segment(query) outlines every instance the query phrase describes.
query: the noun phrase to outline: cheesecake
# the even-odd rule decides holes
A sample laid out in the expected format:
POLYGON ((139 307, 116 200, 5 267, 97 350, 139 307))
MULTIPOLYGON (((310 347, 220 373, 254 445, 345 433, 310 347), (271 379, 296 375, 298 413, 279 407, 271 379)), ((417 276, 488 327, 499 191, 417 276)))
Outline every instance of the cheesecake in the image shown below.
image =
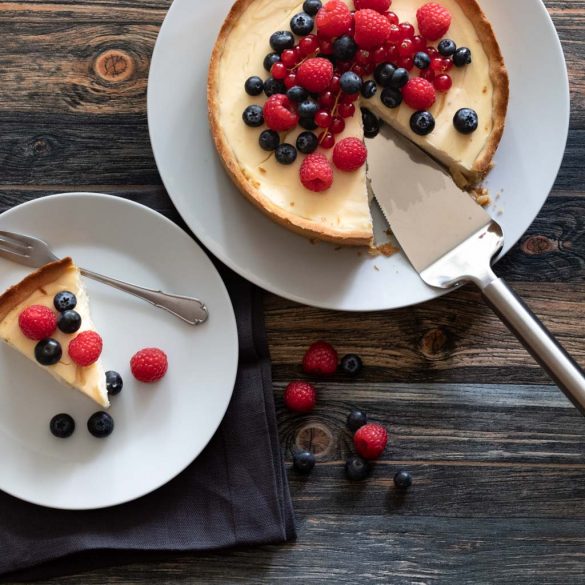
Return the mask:
POLYGON ((109 407, 109 402, 104 368, 99 357, 88 365, 81 365, 72 358, 68 350, 72 341, 80 339, 89 332, 95 332, 96 328, 91 318, 89 298, 83 284, 79 269, 69 257, 46 265, 27 276, 0 296, 0 339, 14 349, 33 361, 60 382, 80 392, 103 407, 109 407), (73 321, 64 326, 58 319, 66 314, 56 307, 58 296, 63 294, 75 299, 74 309, 66 317, 73 315, 73 321), (26 327, 22 316, 27 314, 33 319, 48 319, 49 323, 45 334, 33 335, 27 328, 41 328, 47 325, 33 322, 26 327), (45 348, 45 355, 38 354, 45 348))
MULTIPOLYGON (((424 0, 393 0, 389 12, 378 15, 401 24, 392 24, 393 33, 408 22, 412 32, 404 50, 407 55, 409 42, 423 42, 426 47, 414 55, 397 57, 401 44, 393 48, 386 40, 384 46, 391 56, 376 61, 372 45, 369 54, 373 64, 351 68, 360 74, 361 92, 350 97, 343 118, 334 135, 322 124, 316 129, 315 120, 271 135, 276 142, 298 145, 298 136, 312 129, 319 142, 317 152, 331 160, 335 158, 330 139, 338 144, 349 138, 364 139, 364 118, 360 113, 366 107, 368 117, 389 125, 426 151, 448 169, 458 186, 469 191, 478 187, 493 165, 493 158, 503 133, 508 100, 508 78, 503 58, 491 26, 476 0, 441 0, 439 10, 448 13, 450 22, 445 37, 430 39, 421 37, 421 9, 424 0), (424 113, 401 101, 405 90, 387 89, 380 82, 380 67, 387 66, 407 72, 411 85, 430 87, 436 96, 424 113), (433 69, 437 58, 446 62, 444 70, 433 69), (473 115, 470 128, 465 128, 465 112, 473 115)), ((237 0, 224 22, 212 54, 208 79, 208 103, 211 132, 221 159, 231 178, 245 196, 272 219, 289 229, 305 236, 345 245, 372 245, 373 231, 366 163, 349 173, 331 164, 333 180, 327 189, 317 193, 306 187, 299 179, 306 156, 290 148, 279 159, 268 145, 259 143, 259 133, 266 128, 261 117, 256 124, 254 117, 272 98, 273 92, 286 93, 290 87, 273 79, 258 91, 247 86, 251 77, 276 77, 275 63, 285 55, 272 44, 275 31, 291 31, 293 23, 315 25, 310 36, 318 34, 319 13, 307 16, 300 0, 237 0), (242 120, 242 112, 251 112, 251 120, 242 120)), ((359 11, 371 18, 371 11, 355 10, 378 2, 343 0, 352 13, 354 32, 350 29, 346 35, 366 45, 357 35, 359 11)), ((334 115, 342 94, 337 85, 333 90, 334 107, 313 93, 311 97, 334 115)), ((332 38, 328 48, 321 41, 316 52, 308 57, 323 61, 323 51, 338 70, 329 48, 336 39, 332 38)), ((296 51, 307 30, 293 36, 296 51)), ((358 45, 363 62, 367 64, 368 52, 358 45)), ((300 76, 298 63, 286 73, 300 76)), ((366 137, 372 136, 371 128, 366 128, 366 137)), ((270 133, 261 139, 272 139, 270 133)))

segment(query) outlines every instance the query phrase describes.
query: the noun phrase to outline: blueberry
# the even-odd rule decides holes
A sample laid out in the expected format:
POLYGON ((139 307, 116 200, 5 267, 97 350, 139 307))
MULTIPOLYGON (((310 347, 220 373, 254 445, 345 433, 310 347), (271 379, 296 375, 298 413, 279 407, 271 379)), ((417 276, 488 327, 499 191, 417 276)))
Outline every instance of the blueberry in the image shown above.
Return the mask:
POLYGON ((357 45, 354 40, 350 35, 343 35, 335 40, 333 44, 333 54, 335 58, 344 61, 351 61, 354 57, 358 49, 357 45))
POLYGON ((409 74, 407 70, 403 68, 399 68, 395 70, 389 83, 389 86, 396 89, 399 89, 403 87, 408 83, 409 79, 409 74))
POLYGON ((302 132, 298 137, 296 143, 296 149, 303 154, 311 154, 317 149, 318 145, 318 139, 316 135, 312 132, 302 132))
POLYGON ((397 108, 401 104, 403 99, 400 90, 392 88, 385 88, 381 95, 381 100, 384 105, 389 108, 397 108))
POLYGON ((282 80, 277 80, 273 78, 268 78, 264 83, 264 92, 267 97, 271 97, 272 95, 279 94, 286 94, 286 88, 282 80))
POLYGON ((363 368, 363 363, 361 359, 358 355, 352 354, 348 354, 342 358, 341 363, 341 370, 345 373, 351 376, 355 376, 359 374, 363 368))
POLYGON ((377 92, 377 83, 373 80, 368 80, 362 85, 361 90, 361 94, 364 98, 369 99, 373 97, 377 92))
POLYGON ((431 58, 429 56, 426 52, 417 52, 414 58, 414 64, 418 69, 422 70, 426 69, 430 66, 431 62, 431 58))
POLYGON ((318 127, 316 123, 313 118, 300 118, 299 122, 299 126, 306 130, 312 131, 317 129, 318 127))
POLYGON ((303 11, 311 16, 315 16, 322 7, 322 2, 319 0, 306 0, 303 4, 303 11))
POLYGON ((349 413, 347 420, 347 425, 350 430, 354 432, 358 430, 363 426, 367 424, 368 421, 366 413, 358 409, 354 409, 349 413))
POLYGON ((258 96, 263 92, 264 88, 264 82, 260 77, 256 76, 252 76, 246 80, 245 85, 245 90, 248 95, 254 96, 258 96))
POLYGON ((393 64, 389 63, 380 63, 375 69, 374 73, 374 77, 376 82, 383 87, 389 87, 392 78, 396 70, 396 68, 393 64))
POLYGON ((445 57, 449 57, 455 53, 457 49, 455 42, 449 39, 443 39, 438 45, 438 50, 441 55, 445 57))
POLYGON ((479 123, 479 119, 476 111, 470 108, 462 108, 456 112, 453 121, 456 129, 463 134, 471 134, 477 130, 479 123))
POLYGON ((76 311, 72 310, 68 310, 59 314, 57 323, 59 330, 65 333, 70 334, 78 331, 81 326, 82 322, 81 316, 76 311))
POLYGON ((271 47, 275 52, 280 53, 287 49, 292 49, 295 43, 294 38, 291 32, 287 31, 277 31, 271 35, 269 42, 271 47))
POLYGON ((309 94, 305 89, 300 86, 294 86, 287 90, 287 97, 292 101, 297 103, 301 103, 307 99, 309 94))
POLYGON ((362 458, 358 456, 352 456, 347 459, 345 466, 345 471, 347 478, 353 481, 359 481, 363 480, 367 478, 370 472, 370 465, 367 461, 362 458))
POLYGON ((366 138, 374 138, 379 132, 381 124, 380 120, 369 110, 365 108, 361 108, 362 115, 362 119, 364 130, 364 134, 366 138))
POLYGON ((292 17, 290 24, 291 29, 293 33, 299 36, 305 36, 309 35, 312 31, 314 27, 314 18, 305 12, 301 12, 292 17))
POLYGON ((68 291, 63 291, 56 294, 53 301, 54 306, 56 310, 62 312, 62 311, 71 310, 75 308, 77 304, 77 300, 75 295, 68 291))
POLYGON ((361 77, 355 73, 351 71, 346 71, 340 78, 340 87, 343 92, 347 94, 354 94, 358 93, 361 89, 363 83, 361 77))
POLYGON ((266 71, 270 72, 272 67, 276 62, 280 61, 280 56, 276 53, 273 52, 266 55, 263 62, 263 66, 266 71))
POLYGON ((104 438, 110 435, 114 428, 114 421, 108 413, 101 411, 95 413, 88 419, 87 426, 89 432, 94 436, 98 438, 104 438))
POLYGON ((270 130, 265 130, 260 134, 259 139, 259 144, 262 149, 266 151, 273 151, 277 148, 280 143, 280 139, 279 135, 276 131, 270 130))
POLYGON ((453 57, 453 62, 456 67, 464 67, 472 62, 472 55, 470 49, 465 47, 460 47, 455 53, 453 57))
POLYGON ((405 490, 408 489, 412 484, 412 476, 408 471, 402 470, 395 474, 394 479, 394 483, 397 489, 405 490))
POLYGON ((261 106, 255 105, 249 105, 244 111, 242 117, 245 124, 251 127, 258 127, 263 125, 264 121, 263 111, 261 106))
POLYGON ((38 342, 35 347, 35 358, 41 365, 48 366, 52 366, 59 362, 62 356, 62 348, 60 344, 56 339, 48 338, 38 342))
POLYGON ((294 163, 297 157, 297 151, 295 147, 290 144, 285 143, 278 146, 275 151, 276 160, 281 164, 285 165, 289 165, 294 163))
POLYGON ((313 118, 319 109, 317 102, 311 98, 304 100, 298 107, 297 112, 301 119, 306 118, 313 118))
POLYGON ((315 456, 311 453, 307 451, 304 451, 293 454, 293 468, 299 473, 303 475, 307 475, 311 473, 315 465, 315 456))
POLYGON ((66 438, 70 437, 73 433, 75 429, 75 421, 70 415, 63 413, 55 415, 50 422, 50 430, 52 434, 56 437, 61 438, 66 438))
POLYGON ((123 388, 123 382, 122 378, 118 372, 112 371, 107 371, 105 375, 106 377, 106 386, 108 394, 112 396, 119 394, 123 388))
POLYGON ((418 111, 411 116, 410 123, 411 130, 418 135, 423 136, 430 134, 434 130, 435 126, 435 122, 434 118, 430 112, 426 111, 418 111))

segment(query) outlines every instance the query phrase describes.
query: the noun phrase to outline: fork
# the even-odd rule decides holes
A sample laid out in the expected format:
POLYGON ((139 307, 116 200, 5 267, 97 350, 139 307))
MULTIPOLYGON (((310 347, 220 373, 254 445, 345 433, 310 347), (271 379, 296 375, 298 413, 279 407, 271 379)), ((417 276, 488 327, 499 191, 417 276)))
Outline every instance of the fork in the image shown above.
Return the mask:
MULTIPOLYGON (((140 298, 159 308, 172 314, 190 325, 199 325, 207 321, 209 315, 207 307, 199 299, 167 293, 134 285, 98 274, 80 267, 80 272, 84 276, 140 298)), ((0 257, 4 258, 29 267, 38 268, 48 263, 59 260, 45 241, 29 236, 0 230, 0 257)))

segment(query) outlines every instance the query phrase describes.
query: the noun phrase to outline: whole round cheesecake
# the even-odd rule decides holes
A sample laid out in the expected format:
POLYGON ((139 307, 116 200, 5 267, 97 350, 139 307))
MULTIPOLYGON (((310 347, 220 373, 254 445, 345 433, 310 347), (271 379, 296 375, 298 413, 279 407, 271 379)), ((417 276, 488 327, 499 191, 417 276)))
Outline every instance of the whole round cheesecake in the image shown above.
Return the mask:
POLYGON ((208 91, 210 126, 220 157, 234 182, 248 199, 278 223, 303 235, 345 245, 370 245, 373 232, 367 176, 367 145, 370 140, 384 140, 376 136, 380 123, 388 123, 443 164, 461 188, 470 189, 480 184, 489 171, 503 132, 509 94, 507 71, 493 30, 476 0, 443 0, 439 3, 414 0, 332 0, 323 4, 317 0, 238 0, 228 14, 215 46, 210 65, 208 91))

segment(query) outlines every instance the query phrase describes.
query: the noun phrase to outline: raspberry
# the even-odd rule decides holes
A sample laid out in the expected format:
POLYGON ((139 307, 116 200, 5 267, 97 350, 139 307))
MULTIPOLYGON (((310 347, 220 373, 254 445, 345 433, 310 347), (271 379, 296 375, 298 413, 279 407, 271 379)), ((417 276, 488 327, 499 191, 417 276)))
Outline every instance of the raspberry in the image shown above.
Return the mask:
POLYGON ((365 459, 370 460, 379 458, 382 454, 387 444, 388 434, 385 428, 381 425, 373 423, 369 423, 361 427, 354 435, 354 445, 356 452, 365 459))
POLYGON ((410 79, 405 86, 402 91, 404 102, 410 107, 418 111, 423 110, 427 110, 436 102, 436 92, 432 83, 421 77, 410 79))
POLYGON ((392 2, 389 0, 354 0, 355 10, 370 9, 374 10, 380 13, 384 13, 388 11, 392 2))
POLYGON ((275 94, 266 101, 263 111, 266 125, 271 129, 280 132, 289 130, 295 127, 298 123, 299 119, 298 115, 294 112, 292 104, 287 96, 283 94, 275 94))
POLYGON ((332 63, 328 59, 320 58, 310 58, 300 65, 297 71, 297 83, 310 92, 316 93, 320 93, 327 90, 332 80, 334 71, 332 63))
POLYGON ((38 341, 49 337, 53 334, 57 327, 57 318, 54 312, 46 306, 38 305, 32 305, 23 310, 18 319, 19 325, 22 332, 29 339, 38 341))
POLYGON ((330 375, 336 373, 338 362, 338 355, 335 349, 328 343, 323 341, 319 341, 311 345, 307 351, 303 359, 303 369, 305 373, 315 375, 330 375))
POLYGON ((329 39, 346 34, 350 29, 352 22, 351 12, 346 4, 340 0, 331 0, 324 5, 319 11, 316 16, 316 24, 319 36, 324 39, 329 39))
POLYGON ((358 10, 355 14, 355 30, 354 39, 357 45, 362 49, 374 49, 384 44, 390 34, 390 24, 386 17, 375 11, 370 9, 358 10))
POLYGON ((449 29, 451 22, 451 16, 447 9, 438 3, 430 2, 419 8, 417 12, 417 21, 420 34, 427 39, 433 41, 437 40, 445 35, 449 29))
POLYGON ((343 171, 351 172, 356 170, 364 164, 367 158, 367 150, 362 140, 352 137, 342 139, 335 147, 333 153, 333 162, 337 168, 343 171))
POLYGON ((304 187, 313 192, 323 192, 330 188, 333 182, 333 170, 327 158, 322 154, 317 153, 306 156, 300 168, 300 180, 304 187))
POLYGON ((69 355, 76 364, 85 367, 91 365, 97 361, 102 353, 103 343, 101 336, 96 331, 84 331, 78 335, 69 343, 68 350, 69 355))
POLYGON ((316 391, 313 385, 304 381, 292 381, 285 389, 283 398, 285 406, 291 411, 301 413, 308 413, 314 409, 316 402, 316 391))
POLYGON ((130 365, 132 373, 138 381, 146 383, 152 383, 158 381, 166 374, 168 367, 168 360, 166 354, 161 350, 157 348, 146 348, 137 352, 131 359, 130 365))

